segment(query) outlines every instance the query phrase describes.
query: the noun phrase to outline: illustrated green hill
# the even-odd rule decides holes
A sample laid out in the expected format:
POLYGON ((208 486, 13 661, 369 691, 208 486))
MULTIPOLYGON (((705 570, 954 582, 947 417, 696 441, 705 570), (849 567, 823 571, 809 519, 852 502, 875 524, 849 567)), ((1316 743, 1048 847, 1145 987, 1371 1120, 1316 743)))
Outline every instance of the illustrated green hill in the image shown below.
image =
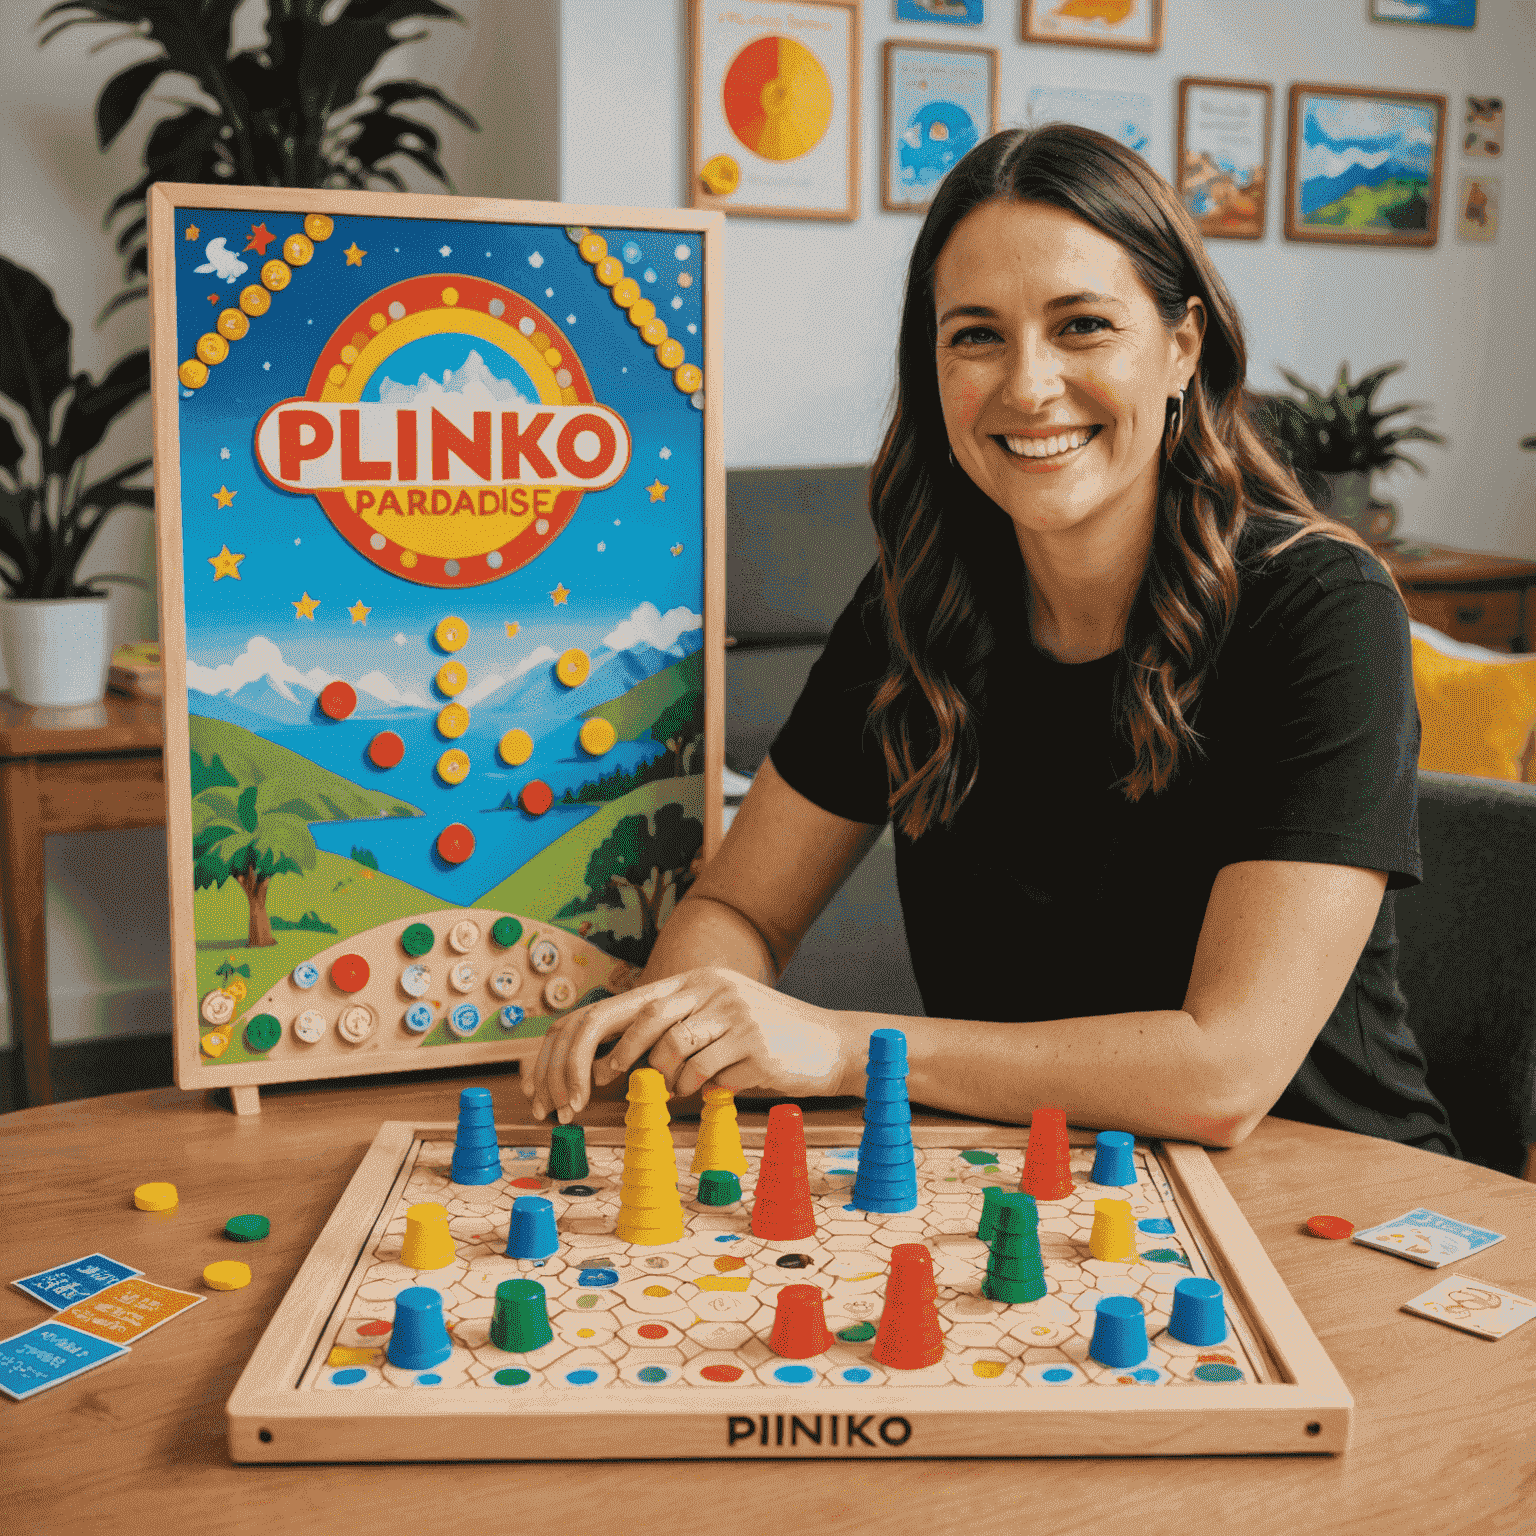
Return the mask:
POLYGON ((251 782, 256 776, 304 785, 294 805, 301 806, 306 822, 420 816, 422 810, 394 797, 363 788, 284 747, 268 741, 235 724, 193 714, 189 719, 193 796, 211 786, 251 782), (255 773, 240 771, 247 764, 255 773))
POLYGON ((699 651, 640 682, 612 701, 583 712, 582 720, 600 715, 614 726, 620 740, 639 740, 645 738, 655 723, 675 701, 688 693, 703 691, 704 654, 699 651))
POLYGON ((1347 229, 1387 228, 1414 229, 1427 227, 1426 183, 1416 179, 1394 177, 1374 187, 1357 186, 1344 196, 1306 215, 1304 223, 1347 229))

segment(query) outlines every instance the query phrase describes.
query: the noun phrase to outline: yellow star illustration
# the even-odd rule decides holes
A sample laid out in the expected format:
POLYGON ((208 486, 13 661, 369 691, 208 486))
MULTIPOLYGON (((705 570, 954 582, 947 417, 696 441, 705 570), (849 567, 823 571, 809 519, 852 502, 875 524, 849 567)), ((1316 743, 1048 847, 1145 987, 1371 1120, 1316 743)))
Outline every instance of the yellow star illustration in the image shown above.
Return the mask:
POLYGON ((347 266, 361 266, 363 258, 368 252, 359 248, 354 240, 350 247, 344 252, 347 266))
POLYGON ((669 487, 661 482, 658 479, 646 488, 649 493, 651 502, 664 501, 669 487))
POLYGON ((354 624, 366 624, 366 620, 371 608, 363 604, 360 600, 346 611, 348 611, 354 624))
POLYGON ((563 584, 557 584, 557 587, 549 593, 555 605, 565 605, 570 594, 568 589, 564 588, 563 584))
POLYGON ((679 543, 670 547, 671 554, 675 557, 680 556, 684 548, 683 544, 679 543))
POLYGON ((222 483, 220 488, 217 492, 211 493, 220 508, 226 508, 230 506, 233 500, 238 493, 230 491, 222 483))
POLYGON ((185 234, 185 238, 189 241, 194 241, 198 239, 200 234, 199 228, 194 224, 190 224, 186 227, 185 234))
POLYGON ((315 609, 320 605, 320 601, 310 597, 306 589, 301 599, 292 603, 296 610, 296 617, 308 619, 313 622, 315 609))
POLYGON ((518 633, 521 625, 516 621, 507 621, 505 625, 506 634, 508 638, 514 638, 518 633))
POLYGON ((235 554, 228 550, 227 544, 222 546, 219 554, 213 557, 206 557, 214 569, 214 581, 226 576, 240 580, 238 565, 245 557, 241 554, 235 554))

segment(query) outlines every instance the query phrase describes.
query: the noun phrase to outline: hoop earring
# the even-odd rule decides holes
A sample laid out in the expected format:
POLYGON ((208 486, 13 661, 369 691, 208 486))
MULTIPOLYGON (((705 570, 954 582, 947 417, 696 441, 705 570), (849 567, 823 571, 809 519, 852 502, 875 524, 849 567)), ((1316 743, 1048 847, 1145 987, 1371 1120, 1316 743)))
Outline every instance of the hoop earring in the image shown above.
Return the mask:
POLYGON ((1181 386, 1176 399, 1170 398, 1169 425, 1167 448, 1170 454, 1176 449, 1182 435, 1185 410, 1184 402, 1185 388, 1181 386))

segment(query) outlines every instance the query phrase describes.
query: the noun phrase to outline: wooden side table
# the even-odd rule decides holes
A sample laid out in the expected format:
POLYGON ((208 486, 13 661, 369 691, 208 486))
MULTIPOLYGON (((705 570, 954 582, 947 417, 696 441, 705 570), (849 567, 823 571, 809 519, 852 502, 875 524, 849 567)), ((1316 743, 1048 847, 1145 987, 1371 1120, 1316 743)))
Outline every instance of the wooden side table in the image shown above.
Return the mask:
POLYGON ((1456 639, 1499 650, 1525 652, 1536 649, 1536 561, 1399 540, 1374 546, 1402 586, 1411 617, 1456 639))
POLYGON ((16 1065, 16 1102, 22 1105, 52 1104, 45 909, 44 838, 49 834, 164 826, 166 814, 163 769, 164 728, 162 703, 109 696, 100 704, 71 709, 33 709, 0 693, 0 901, 16 1065))

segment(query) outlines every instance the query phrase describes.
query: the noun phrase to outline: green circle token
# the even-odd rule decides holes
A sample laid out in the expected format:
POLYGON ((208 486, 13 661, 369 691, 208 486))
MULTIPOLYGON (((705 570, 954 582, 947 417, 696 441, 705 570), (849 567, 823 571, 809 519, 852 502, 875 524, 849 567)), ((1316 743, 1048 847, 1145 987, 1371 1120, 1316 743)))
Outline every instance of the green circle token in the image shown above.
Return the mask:
POLYGON ((504 948, 516 944, 522 935, 523 927, 520 921, 514 917, 504 916, 494 923, 491 930, 491 937, 496 944, 504 948))
POLYGON ((282 1026, 276 1017, 268 1013, 255 1015, 246 1025, 243 1034, 245 1046, 253 1053, 263 1053, 272 1049, 280 1040, 282 1033, 282 1026))
POLYGON ((270 1231, 270 1220, 261 1214, 245 1214, 230 1218, 224 1229, 226 1235, 232 1239, 243 1242, 259 1241, 266 1238, 270 1231))
POLYGON ((431 927, 424 923, 416 922, 406 927, 400 937, 401 947, 408 956, 415 958, 427 954, 434 946, 435 936, 431 927))

